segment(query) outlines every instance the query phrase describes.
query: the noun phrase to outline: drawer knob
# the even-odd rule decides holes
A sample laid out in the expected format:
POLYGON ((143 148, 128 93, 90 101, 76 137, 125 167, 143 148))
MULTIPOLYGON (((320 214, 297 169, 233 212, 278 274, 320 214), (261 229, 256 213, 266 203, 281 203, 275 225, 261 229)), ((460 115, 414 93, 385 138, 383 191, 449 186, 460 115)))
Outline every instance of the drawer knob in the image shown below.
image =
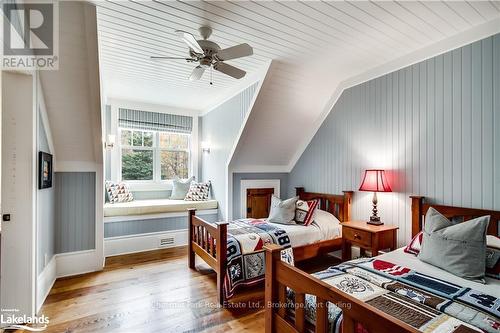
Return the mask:
POLYGON ((355 233, 354 236, 355 239, 361 239, 361 236, 359 234, 355 233))

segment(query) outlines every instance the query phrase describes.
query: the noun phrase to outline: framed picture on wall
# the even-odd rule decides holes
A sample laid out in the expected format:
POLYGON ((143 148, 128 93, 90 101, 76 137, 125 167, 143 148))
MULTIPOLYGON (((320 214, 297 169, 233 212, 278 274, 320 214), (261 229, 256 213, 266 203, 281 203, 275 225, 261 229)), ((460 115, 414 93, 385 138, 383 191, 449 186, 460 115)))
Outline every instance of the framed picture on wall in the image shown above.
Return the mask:
POLYGON ((39 189, 44 189, 52 187, 53 162, 53 156, 48 153, 40 151, 39 154, 39 189))

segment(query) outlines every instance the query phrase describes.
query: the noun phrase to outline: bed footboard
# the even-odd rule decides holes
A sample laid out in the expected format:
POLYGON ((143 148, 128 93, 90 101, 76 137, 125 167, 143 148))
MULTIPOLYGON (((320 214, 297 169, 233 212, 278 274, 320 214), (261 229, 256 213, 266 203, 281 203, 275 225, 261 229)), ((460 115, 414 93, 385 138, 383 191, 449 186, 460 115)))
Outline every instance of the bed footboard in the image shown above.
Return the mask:
POLYGON ((266 246, 265 307, 265 333, 272 333, 301 333, 311 328, 305 317, 305 294, 316 295, 316 318, 313 330, 318 333, 325 333, 329 331, 329 323, 328 319, 327 302, 331 302, 341 308, 343 312, 342 333, 354 333, 358 322, 371 333, 411 332, 416 333, 418 330, 347 294, 304 272, 299 269, 281 261, 281 247, 275 244, 266 246), (293 290, 295 294, 295 314, 293 318, 287 310, 287 287, 293 290))
POLYGON ((217 286, 218 302, 224 306, 224 300, 223 286, 226 269, 227 249, 227 222, 210 223, 196 216, 196 209, 189 209, 188 234, 188 265, 190 269, 195 269, 195 255, 199 256, 210 266, 214 269, 217 275, 217 286))

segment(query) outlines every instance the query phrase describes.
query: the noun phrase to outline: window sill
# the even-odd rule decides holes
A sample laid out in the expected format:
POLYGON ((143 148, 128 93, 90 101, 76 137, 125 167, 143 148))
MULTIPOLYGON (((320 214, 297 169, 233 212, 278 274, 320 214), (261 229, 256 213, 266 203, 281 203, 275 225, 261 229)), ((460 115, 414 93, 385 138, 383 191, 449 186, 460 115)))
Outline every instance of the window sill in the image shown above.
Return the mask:
POLYGON ((126 181, 126 183, 129 187, 130 190, 135 192, 142 191, 159 191, 172 190, 173 186, 171 181, 167 181, 159 183, 157 182, 150 182, 126 181))

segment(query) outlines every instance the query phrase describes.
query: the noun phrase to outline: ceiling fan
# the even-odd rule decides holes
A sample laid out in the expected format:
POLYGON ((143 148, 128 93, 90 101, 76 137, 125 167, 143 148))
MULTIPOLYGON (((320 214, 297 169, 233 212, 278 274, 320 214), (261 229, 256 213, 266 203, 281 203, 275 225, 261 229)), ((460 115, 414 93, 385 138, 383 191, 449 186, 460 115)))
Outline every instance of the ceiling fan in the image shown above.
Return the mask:
POLYGON ((189 57, 150 56, 153 60, 185 60, 189 63, 200 63, 193 70, 189 78, 192 81, 199 80, 206 69, 210 68, 230 76, 237 79, 241 79, 245 76, 246 72, 238 68, 224 62, 224 61, 253 55, 253 48, 249 45, 245 43, 224 49, 221 49, 219 45, 208 39, 212 33, 212 28, 203 26, 198 29, 203 39, 198 40, 190 33, 180 30, 174 31, 189 47, 189 57))

